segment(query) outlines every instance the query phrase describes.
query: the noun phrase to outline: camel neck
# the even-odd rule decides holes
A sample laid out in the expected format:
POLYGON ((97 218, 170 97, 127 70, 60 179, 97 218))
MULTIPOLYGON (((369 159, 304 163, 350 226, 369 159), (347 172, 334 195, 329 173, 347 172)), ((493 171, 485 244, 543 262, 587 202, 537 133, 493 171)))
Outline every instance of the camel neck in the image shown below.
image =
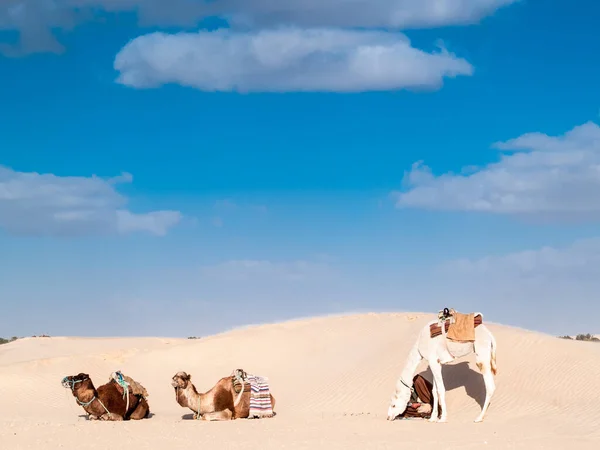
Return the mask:
POLYGON ((410 386, 412 385, 412 380, 415 375, 418 366, 422 358, 418 349, 418 343, 415 343, 408 355, 404 368, 401 373, 401 379, 410 386))
POLYGON ((178 388, 178 397, 177 399, 181 406, 187 407, 199 414, 203 414, 202 410, 204 409, 205 401, 204 401, 206 394, 198 393, 194 386, 190 383, 185 389, 178 388))
POLYGON ((82 406, 89 403, 97 394, 96 390, 94 386, 90 384, 82 386, 74 390, 74 395, 80 405, 83 404, 82 406))

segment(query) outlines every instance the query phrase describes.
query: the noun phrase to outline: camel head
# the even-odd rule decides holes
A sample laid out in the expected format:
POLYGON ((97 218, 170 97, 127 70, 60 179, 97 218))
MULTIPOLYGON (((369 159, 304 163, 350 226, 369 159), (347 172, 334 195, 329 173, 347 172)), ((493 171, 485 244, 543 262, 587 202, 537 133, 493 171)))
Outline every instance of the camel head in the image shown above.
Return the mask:
POLYGON ((85 373, 80 373, 77 375, 67 376, 62 379, 61 383, 64 388, 70 388, 74 392, 78 385, 81 385, 90 379, 89 375, 85 373))
POLYGON ((406 410, 409 401, 411 397, 412 392, 412 388, 405 383, 401 379, 398 380, 394 394, 392 396, 388 410, 387 416, 387 420, 392 421, 406 410))
POLYGON ((171 383, 174 388, 186 389, 187 388, 189 383, 191 383, 191 375, 190 375, 185 372, 178 372, 172 377, 172 381, 171 383))

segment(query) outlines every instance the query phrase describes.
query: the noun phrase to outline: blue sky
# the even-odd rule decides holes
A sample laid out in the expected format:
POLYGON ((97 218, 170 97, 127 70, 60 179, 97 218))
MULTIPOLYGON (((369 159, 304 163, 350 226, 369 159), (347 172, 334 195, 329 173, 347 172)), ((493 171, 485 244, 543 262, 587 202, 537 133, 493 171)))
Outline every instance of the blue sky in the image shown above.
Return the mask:
POLYGON ((598 332, 600 257, 600 119, 598 3, 530 0, 363 0, 288 1, 283 7, 273 0, 175 1, 131 0, 9 0, 0 6, 0 201, 0 335, 205 335, 239 325, 305 316, 360 311, 436 311, 448 305, 463 311, 482 311, 488 320, 553 333, 598 332))

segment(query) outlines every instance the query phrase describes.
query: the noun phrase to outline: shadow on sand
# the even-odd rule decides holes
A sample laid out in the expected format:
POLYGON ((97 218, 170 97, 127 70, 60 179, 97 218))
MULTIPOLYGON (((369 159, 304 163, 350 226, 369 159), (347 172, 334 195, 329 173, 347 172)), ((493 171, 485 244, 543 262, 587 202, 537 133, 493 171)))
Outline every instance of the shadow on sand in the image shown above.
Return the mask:
MULTIPOLYGON (((78 415, 79 418, 83 418, 89 421, 90 421, 89 416, 88 414, 82 414, 78 415)), ((150 419, 150 418, 154 417, 155 414, 151 412, 150 412, 147 418, 142 420, 150 419)))
MULTIPOLYGON (((485 386, 482 375, 478 372, 470 368, 468 362, 464 361, 457 364, 442 366, 442 373, 446 390, 447 392, 464 386, 468 396, 473 398, 482 408, 485 400, 485 386)), ((418 374, 430 381, 434 379, 429 367, 418 374)))
MULTIPOLYGON (((198 420, 193 418, 194 414, 192 413, 190 414, 185 414, 181 416, 182 420, 198 420)), ((273 415, 274 418, 277 414, 274 410, 273 415)))

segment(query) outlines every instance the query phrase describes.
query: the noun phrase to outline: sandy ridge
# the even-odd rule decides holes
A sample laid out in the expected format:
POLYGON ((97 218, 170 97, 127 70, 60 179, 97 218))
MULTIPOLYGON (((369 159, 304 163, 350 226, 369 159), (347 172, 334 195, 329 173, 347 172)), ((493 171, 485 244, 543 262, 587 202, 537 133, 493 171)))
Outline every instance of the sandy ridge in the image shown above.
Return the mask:
POLYGON ((45 338, 23 339, 0 347, 0 441, 9 443, 9 448, 105 448, 128 441, 128 448, 179 448, 219 442, 221 448, 388 448, 399 441, 418 444, 422 448, 439 448, 442 432, 449 448, 550 448, 576 444, 579 448, 596 448, 600 425, 597 413, 600 399, 600 344, 563 340, 543 334, 496 324, 488 325, 498 341, 498 388, 484 424, 472 424, 483 396, 482 381, 472 358, 447 366, 444 371, 448 392, 449 423, 444 425, 408 421, 388 423, 385 418, 388 401, 409 349, 419 329, 435 315, 422 313, 372 313, 307 319, 243 328, 197 340, 161 338, 45 338), (199 390, 209 389, 216 380, 239 367, 270 378, 273 393, 277 398, 277 418, 267 420, 206 423, 181 420, 188 412, 177 405, 169 383, 172 375, 181 369, 189 372, 199 390), (60 383, 61 377, 83 371, 89 373, 97 385, 106 381, 113 370, 121 370, 147 386, 153 418, 140 422, 114 423, 92 423, 78 416, 84 414, 60 383), (470 436, 469 443, 459 438, 462 434, 470 436))

